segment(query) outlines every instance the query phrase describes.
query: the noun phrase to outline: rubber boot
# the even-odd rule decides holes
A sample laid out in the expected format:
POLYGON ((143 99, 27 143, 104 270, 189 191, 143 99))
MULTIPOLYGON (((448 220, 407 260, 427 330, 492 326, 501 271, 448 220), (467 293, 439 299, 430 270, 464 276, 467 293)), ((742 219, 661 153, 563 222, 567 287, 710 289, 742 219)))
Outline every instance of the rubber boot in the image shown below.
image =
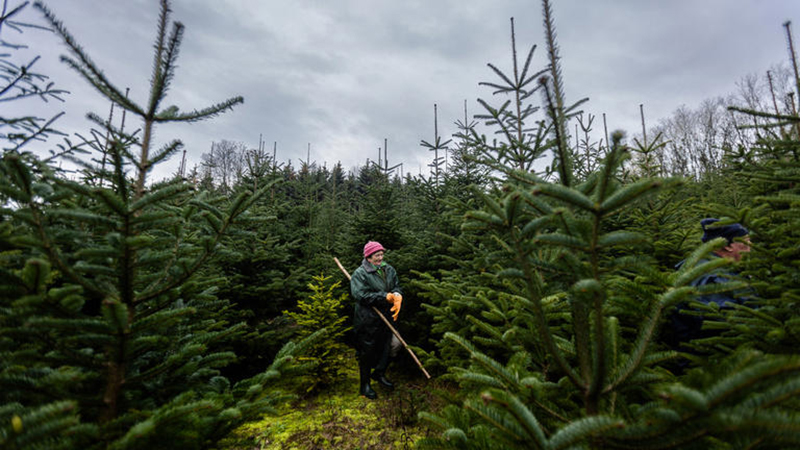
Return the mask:
POLYGON ((391 381, 386 378, 384 373, 374 372, 373 371, 372 378, 373 379, 385 387, 389 389, 393 389, 394 385, 391 381))
POLYGON ((360 365, 360 395, 364 396, 369 399, 376 399, 377 395, 375 391, 371 388, 370 383, 370 370, 369 366, 365 365, 360 365))

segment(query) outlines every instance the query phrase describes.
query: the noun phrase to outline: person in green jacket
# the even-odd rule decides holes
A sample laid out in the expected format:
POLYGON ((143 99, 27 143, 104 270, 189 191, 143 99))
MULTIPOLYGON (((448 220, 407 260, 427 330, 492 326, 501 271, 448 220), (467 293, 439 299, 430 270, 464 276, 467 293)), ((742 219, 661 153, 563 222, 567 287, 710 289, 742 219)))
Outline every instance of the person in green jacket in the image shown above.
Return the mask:
POLYGON ((368 241, 364 247, 363 254, 364 258, 360 267, 356 269, 352 275, 350 285, 351 293, 355 301, 354 330, 356 337, 356 347, 360 376, 360 394, 370 399, 375 399, 377 395, 370 385, 370 379, 374 379, 387 388, 392 388, 394 384, 385 377, 391 357, 397 353, 398 345, 393 345, 394 337, 391 331, 375 311, 373 307, 386 317, 392 316, 393 320, 397 320, 402 303, 402 291, 395 268, 383 261, 385 250, 381 244, 375 241, 368 241))

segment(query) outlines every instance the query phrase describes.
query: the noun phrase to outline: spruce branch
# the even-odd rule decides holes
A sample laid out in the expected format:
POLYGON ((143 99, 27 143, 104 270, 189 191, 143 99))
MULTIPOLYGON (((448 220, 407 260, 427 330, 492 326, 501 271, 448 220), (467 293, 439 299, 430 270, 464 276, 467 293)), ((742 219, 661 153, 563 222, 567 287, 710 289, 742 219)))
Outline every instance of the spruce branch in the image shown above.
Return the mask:
POLYGON ((568 147, 566 126, 567 118, 565 112, 564 102, 563 83, 561 75, 560 58, 556 39, 556 35, 552 10, 549 0, 542 0, 543 16, 549 64, 550 80, 549 84, 553 90, 552 96, 548 88, 547 78, 541 77, 540 82, 545 88, 546 102, 554 128, 557 151, 558 170, 561 184, 569 187, 572 183, 572 162, 568 147))
MULTIPOLYGON (((171 10, 168 0, 161 0, 160 11, 154 47, 155 49, 153 59, 152 73, 150 82, 151 86, 146 117, 154 117, 158 110, 158 105, 163 99, 168 82, 169 74, 164 72, 168 68, 166 64, 171 64, 163 54, 168 51, 164 48, 168 45, 166 42, 166 31, 169 24, 169 17, 171 10)), ((176 31, 172 34, 179 37, 183 33, 176 31)), ((176 23, 175 28, 182 28, 182 25, 176 23)), ((180 44, 178 40, 175 44, 180 44)))
POLYGON ((482 398, 486 401, 496 404, 510 413, 522 426, 525 431, 525 435, 521 437, 526 441, 531 442, 537 448, 546 449, 550 448, 546 435, 545 430, 535 416, 521 400, 515 396, 504 391, 495 390, 483 394, 482 398))
POLYGON ((157 115, 153 118, 154 122, 184 122, 191 123, 216 117, 218 115, 233 109, 234 106, 244 103, 244 97, 237 96, 203 109, 193 111, 186 113, 177 113, 172 110, 167 110, 165 113, 157 115))
POLYGON ((782 121, 778 123, 753 125, 753 127, 759 128, 780 126, 789 123, 795 123, 800 122, 800 117, 792 115, 775 114, 773 113, 734 106, 731 106, 727 108, 732 111, 738 112, 752 116, 765 118, 782 121))

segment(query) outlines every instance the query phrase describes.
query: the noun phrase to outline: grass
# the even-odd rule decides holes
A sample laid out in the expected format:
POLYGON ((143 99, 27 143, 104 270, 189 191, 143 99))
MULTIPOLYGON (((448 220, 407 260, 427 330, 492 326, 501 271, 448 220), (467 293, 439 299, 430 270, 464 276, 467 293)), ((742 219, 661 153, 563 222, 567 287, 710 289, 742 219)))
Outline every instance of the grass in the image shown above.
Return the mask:
POLYGON ((376 383, 372 383, 378 394, 377 400, 370 400, 358 395, 358 380, 357 365, 354 355, 349 355, 350 362, 337 382, 315 394, 300 398, 284 406, 278 416, 265 416, 261 420, 248 423, 240 427, 228 438, 220 444, 219 450, 305 450, 334 448, 338 450, 397 449, 412 449, 415 441, 432 433, 424 424, 418 421, 417 414, 421 411, 434 411, 442 406, 442 401, 434 392, 437 383, 420 376, 393 373, 391 368, 388 374, 396 384, 393 390, 384 389, 376 383))

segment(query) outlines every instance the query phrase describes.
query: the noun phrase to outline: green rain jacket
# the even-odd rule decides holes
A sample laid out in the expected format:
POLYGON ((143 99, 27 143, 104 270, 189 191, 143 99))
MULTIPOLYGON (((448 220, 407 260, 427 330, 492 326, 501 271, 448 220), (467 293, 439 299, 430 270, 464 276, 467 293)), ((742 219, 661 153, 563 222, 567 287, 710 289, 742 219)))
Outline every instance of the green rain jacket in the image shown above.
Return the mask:
POLYGON ((390 336, 391 332, 388 328, 372 309, 374 305, 386 318, 391 320, 391 304, 386 299, 386 293, 402 293, 397 274, 393 267, 384 262, 379 268, 364 259, 360 267, 356 269, 352 275, 350 285, 352 295, 355 301, 354 322, 354 329, 357 341, 357 348, 361 356, 374 357, 376 352, 380 352, 384 343, 390 336))

